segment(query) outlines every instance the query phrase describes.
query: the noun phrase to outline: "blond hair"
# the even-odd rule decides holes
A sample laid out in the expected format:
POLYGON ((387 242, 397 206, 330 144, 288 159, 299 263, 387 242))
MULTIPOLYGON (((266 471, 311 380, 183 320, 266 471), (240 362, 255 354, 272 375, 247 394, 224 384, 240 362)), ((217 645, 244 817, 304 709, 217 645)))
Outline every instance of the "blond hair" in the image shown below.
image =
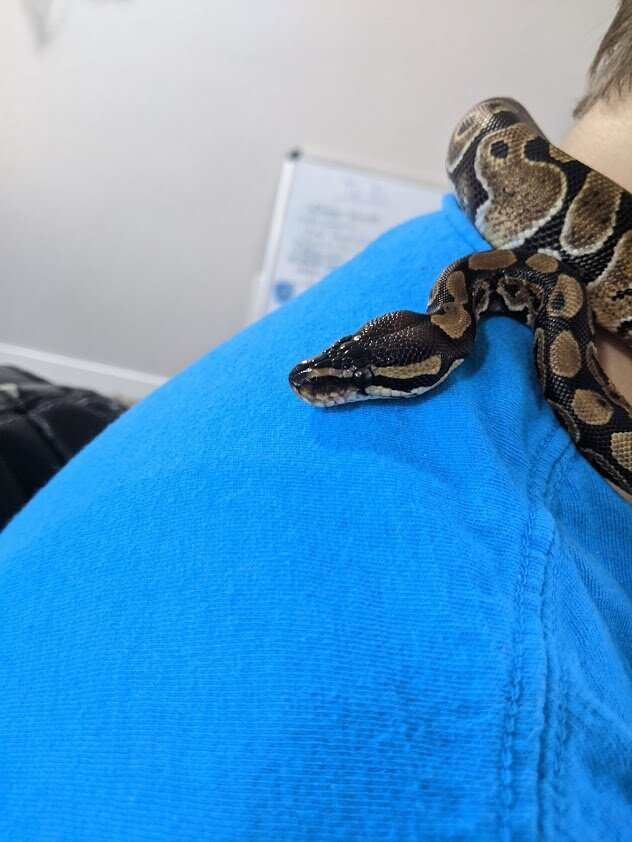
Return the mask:
POLYGON ((612 101, 621 98, 632 89, 632 0, 619 0, 619 7, 611 24, 604 36, 588 71, 588 83, 586 92, 576 105, 573 116, 580 117, 588 111, 600 100, 612 101))

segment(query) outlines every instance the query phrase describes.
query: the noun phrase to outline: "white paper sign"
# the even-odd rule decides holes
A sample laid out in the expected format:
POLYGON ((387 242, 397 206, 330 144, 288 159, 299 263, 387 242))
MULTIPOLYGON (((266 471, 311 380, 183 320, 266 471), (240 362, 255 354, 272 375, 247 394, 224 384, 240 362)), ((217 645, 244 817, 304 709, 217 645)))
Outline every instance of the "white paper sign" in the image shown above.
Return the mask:
POLYGON ((284 160, 255 308, 257 316, 270 312, 297 295, 353 256, 386 230, 412 217, 439 209, 445 191, 366 170, 351 168, 294 153, 284 160))

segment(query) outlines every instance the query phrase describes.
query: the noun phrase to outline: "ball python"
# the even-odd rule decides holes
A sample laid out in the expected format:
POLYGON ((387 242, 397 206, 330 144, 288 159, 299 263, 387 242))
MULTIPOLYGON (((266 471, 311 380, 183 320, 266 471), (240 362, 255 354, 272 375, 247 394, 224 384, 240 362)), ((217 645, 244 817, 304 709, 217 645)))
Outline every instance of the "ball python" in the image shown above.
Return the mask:
POLYGON ((371 398, 399 398, 419 395, 438 385, 466 358, 473 346, 478 319, 485 313, 505 314, 521 321, 532 329, 536 375, 548 403, 580 452, 606 479, 632 494, 632 407, 610 382, 597 359, 594 342, 595 323, 632 346, 632 195, 603 175, 552 145, 522 105, 509 98, 492 98, 473 106, 460 121, 449 142, 446 167, 460 207, 492 249, 463 256, 446 267, 432 286, 426 314, 401 309, 373 319, 354 332, 341 338, 320 354, 297 364, 288 375, 292 390, 311 405, 323 407, 371 398))

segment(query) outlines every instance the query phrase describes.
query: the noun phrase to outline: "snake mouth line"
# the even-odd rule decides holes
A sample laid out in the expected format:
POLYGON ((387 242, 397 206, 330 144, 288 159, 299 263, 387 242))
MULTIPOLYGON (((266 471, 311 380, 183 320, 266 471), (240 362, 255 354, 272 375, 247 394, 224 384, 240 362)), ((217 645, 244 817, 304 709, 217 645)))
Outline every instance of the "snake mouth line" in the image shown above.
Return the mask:
POLYGON ((348 378, 342 377, 332 369, 324 368, 316 369, 307 362, 297 364, 289 373, 289 382, 292 389, 297 396, 311 405, 319 407, 328 407, 360 400, 366 397, 356 388, 352 386, 348 378))

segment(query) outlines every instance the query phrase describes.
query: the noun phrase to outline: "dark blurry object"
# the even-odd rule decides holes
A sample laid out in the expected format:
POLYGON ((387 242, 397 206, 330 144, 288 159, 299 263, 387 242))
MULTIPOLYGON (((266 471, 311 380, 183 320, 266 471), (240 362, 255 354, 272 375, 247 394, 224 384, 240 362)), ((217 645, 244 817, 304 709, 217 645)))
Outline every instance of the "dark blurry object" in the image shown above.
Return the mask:
POLYGON ((23 6, 33 28, 34 35, 39 46, 45 46, 51 42, 66 20, 69 9, 69 0, 23 0, 23 6))
POLYGON ((0 365, 0 528, 72 457, 127 408, 122 402, 102 396, 90 390, 58 386, 16 367, 0 365))

